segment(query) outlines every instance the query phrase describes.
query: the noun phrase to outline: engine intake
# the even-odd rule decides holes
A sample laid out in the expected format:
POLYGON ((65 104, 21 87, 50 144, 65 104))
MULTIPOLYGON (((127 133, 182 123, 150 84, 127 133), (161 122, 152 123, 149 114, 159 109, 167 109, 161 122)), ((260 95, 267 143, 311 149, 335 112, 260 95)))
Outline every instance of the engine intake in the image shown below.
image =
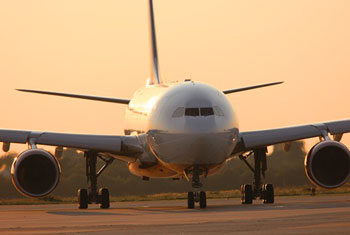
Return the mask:
POLYGON ((55 157, 47 151, 40 149, 30 149, 32 150, 27 150, 21 153, 14 161, 11 169, 12 181, 17 190, 26 196, 33 197, 41 197, 45 196, 50 193, 54 190, 58 183, 60 178, 61 170, 59 163, 55 157))
POLYGON ((350 153, 347 147, 339 142, 333 141, 327 140, 329 141, 324 141, 317 144, 311 149, 306 157, 304 162, 306 173, 309 179, 314 183, 324 188, 331 189, 339 187, 349 181, 350 175, 350 153))

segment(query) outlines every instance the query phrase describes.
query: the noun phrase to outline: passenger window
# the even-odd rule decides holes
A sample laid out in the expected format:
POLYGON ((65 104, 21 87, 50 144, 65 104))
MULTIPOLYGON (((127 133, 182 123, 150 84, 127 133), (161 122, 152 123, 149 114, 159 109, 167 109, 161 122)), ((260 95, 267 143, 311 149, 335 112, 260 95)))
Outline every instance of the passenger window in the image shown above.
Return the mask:
POLYGON ((182 117, 183 116, 185 112, 185 108, 184 107, 180 107, 176 109, 173 114, 172 117, 182 117))
POLYGON ((207 116, 214 115, 214 113, 213 108, 209 107, 204 107, 206 108, 200 108, 200 115, 203 116, 207 116))
POLYGON ((199 108, 186 108, 185 111, 185 116, 199 116, 199 108))
POLYGON ((220 107, 216 106, 212 107, 214 108, 214 112, 216 116, 224 116, 224 114, 220 107))

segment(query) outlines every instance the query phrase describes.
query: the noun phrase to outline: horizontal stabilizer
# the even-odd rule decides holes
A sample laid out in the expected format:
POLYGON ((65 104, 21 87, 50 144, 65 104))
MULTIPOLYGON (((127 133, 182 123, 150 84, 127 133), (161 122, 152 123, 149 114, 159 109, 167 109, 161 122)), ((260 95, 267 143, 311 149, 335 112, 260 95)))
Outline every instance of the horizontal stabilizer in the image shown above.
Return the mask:
POLYGON ((225 94, 228 94, 238 92, 254 89, 265 87, 269 86, 276 85, 284 83, 283 81, 279 82, 276 82, 264 84, 252 86, 240 88, 227 90, 221 91, 225 94))
POLYGON ((90 100, 107 102, 125 104, 129 104, 130 100, 128 99, 115 98, 103 97, 96 96, 82 95, 66 93, 62 93, 45 91, 34 90, 22 89, 16 89, 17 91, 33 93, 49 95, 60 96, 74 98, 85 99, 90 100))

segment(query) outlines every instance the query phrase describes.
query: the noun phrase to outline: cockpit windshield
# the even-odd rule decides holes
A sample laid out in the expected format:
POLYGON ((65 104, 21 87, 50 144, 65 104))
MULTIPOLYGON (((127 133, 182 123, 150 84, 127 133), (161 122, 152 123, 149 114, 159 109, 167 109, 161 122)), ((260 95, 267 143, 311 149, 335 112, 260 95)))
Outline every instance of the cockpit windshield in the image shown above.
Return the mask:
POLYGON ((174 112, 172 116, 173 117, 182 117, 185 113, 185 108, 183 107, 178 107, 174 112))
POLYGON ((214 106, 213 109, 214 107, 214 112, 216 116, 224 116, 224 114, 220 107, 218 106, 214 106))
POLYGON ((199 108, 186 108, 185 111, 185 116, 199 116, 199 108))
POLYGON ((173 117, 192 116, 192 117, 199 116, 205 116, 203 117, 210 116, 214 116, 212 115, 220 116, 224 116, 223 112, 222 111, 218 106, 213 106, 215 107, 204 107, 198 108, 194 107, 186 108, 182 107, 178 107, 174 112, 172 116, 173 117))
POLYGON ((206 108, 200 108, 200 115, 203 116, 207 116, 214 115, 214 113, 213 108, 209 107, 204 107, 206 108))

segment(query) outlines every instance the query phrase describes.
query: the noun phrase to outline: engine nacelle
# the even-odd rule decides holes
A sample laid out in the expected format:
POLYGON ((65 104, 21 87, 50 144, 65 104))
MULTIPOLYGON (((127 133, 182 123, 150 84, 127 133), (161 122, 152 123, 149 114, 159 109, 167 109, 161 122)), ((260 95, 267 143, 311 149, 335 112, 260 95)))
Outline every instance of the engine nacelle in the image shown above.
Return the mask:
POLYGON ((17 190, 26 196, 33 197, 41 197, 45 196, 50 193, 54 190, 58 183, 60 178, 61 170, 59 163, 55 157, 50 153, 44 150, 40 149, 30 149, 32 150, 27 150, 21 153, 14 161, 11 169, 12 181, 17 190))
POLYGON ((307 176, 312 182, 324 188, 331 189, 339 187, 349 181, 350 175, 350 153, 347 147, 341 143, 334 141, 329 140, 318 143, 314 146, 309 152, 305 159, 304 163, 307 176))

